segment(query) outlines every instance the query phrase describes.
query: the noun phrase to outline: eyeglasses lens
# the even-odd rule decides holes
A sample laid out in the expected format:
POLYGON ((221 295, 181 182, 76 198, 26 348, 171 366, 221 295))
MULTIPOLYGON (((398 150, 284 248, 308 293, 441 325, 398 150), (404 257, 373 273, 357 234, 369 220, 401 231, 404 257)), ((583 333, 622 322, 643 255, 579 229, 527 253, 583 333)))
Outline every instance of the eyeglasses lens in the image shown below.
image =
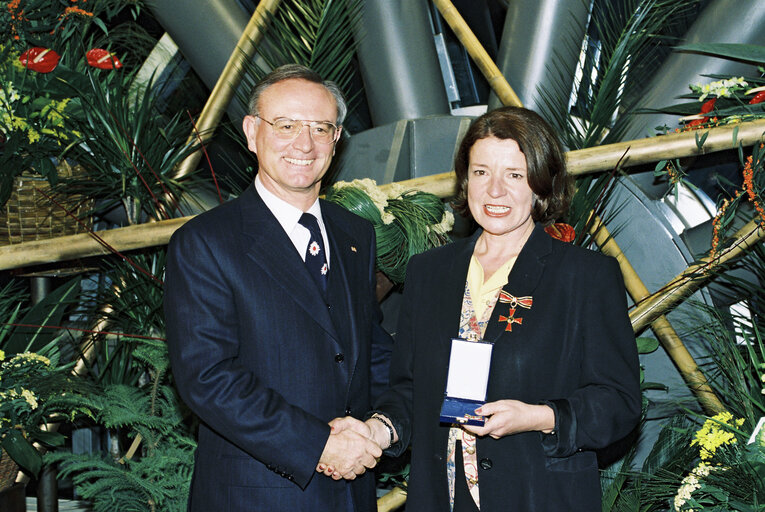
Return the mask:
POLYGON ((293 139, 299 136, 304 126, 308 125, 313 141, 321 143, 329 143, 334 141, 336 130, 335 126, 330 123, 322 122, 317 122, 305 123, 298 121, 287 119, 279 119, 273 122, 274 131, 277 136, 283 139, 293 139))

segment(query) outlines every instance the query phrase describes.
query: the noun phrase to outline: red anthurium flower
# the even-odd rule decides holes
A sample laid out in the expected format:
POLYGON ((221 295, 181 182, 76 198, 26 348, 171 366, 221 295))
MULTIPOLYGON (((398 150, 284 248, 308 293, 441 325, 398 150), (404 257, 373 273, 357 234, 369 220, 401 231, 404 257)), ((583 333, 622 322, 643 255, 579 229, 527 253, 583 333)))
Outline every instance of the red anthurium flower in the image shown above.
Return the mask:
POLYGON ((27 50, 19 56, 19 60, 25 67, 34 71, 42 73, 49 73, 56 67, 61 57, 54 51, 50 49, 39 47, 35 47, 27 50))
POLYGON ((711 112, 713 109, 717 98, 713 98, 707 101, 702 105, 700 113, 705 114, 711 112))
POLYGON ((707 122, 710 119, 707 117, 702 117, 704 118, 696 119, 692 120, 685 125, 685 129, 700 126, 707 122))
POLYGON ((568 224, 564 223, 555 223, 545 228, 545 232, 552 237, 565 242, 572 242, 576 236, 574 228, 568 224))
POLYGON ((765 101, 765 90, 758 92, 749 102, 749 104, 757 104, 762 102, 765 101))
POLYGON ((89 65, 101 69, 118 69, 122 67, 122 64, 115 55, 103 49, 96 48, 89 50, 86 54, 86 58, 89 65))

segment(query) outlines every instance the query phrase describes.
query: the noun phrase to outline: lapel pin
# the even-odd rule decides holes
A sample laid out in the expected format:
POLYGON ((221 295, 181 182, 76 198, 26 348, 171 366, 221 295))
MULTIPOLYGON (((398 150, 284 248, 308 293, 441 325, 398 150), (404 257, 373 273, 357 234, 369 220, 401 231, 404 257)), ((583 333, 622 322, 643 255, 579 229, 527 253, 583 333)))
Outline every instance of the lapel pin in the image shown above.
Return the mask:
POLYGON ((351 246, 351 251, 353 252, 357 252, 357 250, 355 246, 351 246))

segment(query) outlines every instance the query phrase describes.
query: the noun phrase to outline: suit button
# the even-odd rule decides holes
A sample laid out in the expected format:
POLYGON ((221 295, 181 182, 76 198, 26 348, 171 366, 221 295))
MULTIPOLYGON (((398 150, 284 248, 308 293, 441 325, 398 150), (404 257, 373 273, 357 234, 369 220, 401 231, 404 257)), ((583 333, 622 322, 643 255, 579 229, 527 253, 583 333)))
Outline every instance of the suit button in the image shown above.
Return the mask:
POLYGON ((346 416, 350 416, 352 412, 351 408, 346 408, 345 412, 346 416))
POLYGON ((484 458, 480 460, 480 464, 481 468, 485 470, 489 470, 491 469, 493 465, 492 460, 487 458, 484 458))
POLYGON ((331 304, 327 303, 326 306, 328 310, 331 310, 331 306, 332 308, 331 304))
POLYGON ((342 363, 344 360, 344 354, 342 353, 337 353, 334 358, 334 360, 338 363, 342 363))

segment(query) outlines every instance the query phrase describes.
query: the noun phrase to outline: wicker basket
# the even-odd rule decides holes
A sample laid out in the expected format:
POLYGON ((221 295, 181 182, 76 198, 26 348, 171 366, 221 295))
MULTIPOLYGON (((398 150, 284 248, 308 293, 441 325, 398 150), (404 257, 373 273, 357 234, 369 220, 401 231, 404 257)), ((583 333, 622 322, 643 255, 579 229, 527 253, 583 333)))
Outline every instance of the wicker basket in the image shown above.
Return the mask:
MULTIPOLYGON (((93 207, 93 201, 85 199, 81 196, 68 196, 52 192, 47 180, 40 176, 25 172, 14 179, 14 189, 8 201, 0 210, 0 246, 81 233, 87 231, 92 225, 92 219, 89 215, 93 207), (67 211, 82 221, 85 227, 68 215, 67 211), (56 200, 49 199, 46 194, 56 200)), ((80 166, 71 166, 64 160, 57 166, 59 177, 70 177, 84 172, 80 166)))
POLYGON ((0 449, 0 492, 14 485, 19 469, 18 465, 16 463, 4 450, 0 449))

